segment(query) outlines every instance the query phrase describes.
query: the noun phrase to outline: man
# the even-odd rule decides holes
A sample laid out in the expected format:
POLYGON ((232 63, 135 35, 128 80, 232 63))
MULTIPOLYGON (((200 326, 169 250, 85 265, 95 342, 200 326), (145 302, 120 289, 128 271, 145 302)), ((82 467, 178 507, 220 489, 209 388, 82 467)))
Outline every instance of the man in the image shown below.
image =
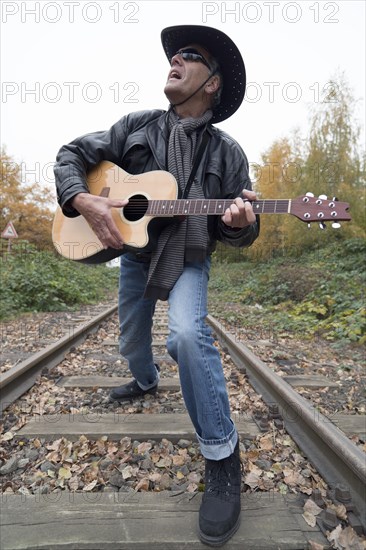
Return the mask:
POLYGON ((259 219, 254 215, 251 202, 256 196, 251 190, 247 160, 240 146, 229 136, 212 125, 228 118, 239 108, 245 93, 245 66, 238 48, 224 33, 209 27, 184 25, 165 28, 161 34, 163 48, 171 65, 164 91, 170 103, 169 111, 154 110, 131 113, 120 120, 108 131, 85 135, 60 149, 55 169, 59 203, 67 216, 83 215, 105 247, 123 248, 123 243, 111 215, 112 208, 121 208, 128 203, 124 200, 114 200, 89 194, 85 181, 85 173, 102 160, 109 160, 130 173, 136 174, 158 169, 167 170, 176 177, 182 197, 233 198, 233 204, 220 216, 190 216, 161 230, 156 249, 152 253, 130 252, 122 254, 119 292, 120 350, 128 361, 134 381, 111 391, 111 398, 118 401, 156 393, 159 380, 159 368, 154 362, 151 347, 151 330, 155 304, 158 299, 169 301, 169 336, 167 342, 168 351, 178 364, 183 396, 206 462, 205 489, 199 516, 200 537, 204 543, 215 546, 225 543, 239 527, 241 470, 238 435, 230 416, 229 402, 220 357, 205 321, 207 313, 207 290, 211 254, 218 240, 233 246, 250 246, 259 234, 259 219))

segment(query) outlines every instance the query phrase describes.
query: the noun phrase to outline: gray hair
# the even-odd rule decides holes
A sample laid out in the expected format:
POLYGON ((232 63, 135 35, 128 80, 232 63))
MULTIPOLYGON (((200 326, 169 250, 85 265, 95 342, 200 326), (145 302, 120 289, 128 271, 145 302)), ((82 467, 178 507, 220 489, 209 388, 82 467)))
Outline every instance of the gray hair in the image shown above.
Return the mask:
POLYGON ((220 83, 219 87, 215 93, 212 99, 212 103, 211 106, 213 110, 220 105, 222 92, 223 88, 223 78, 222 73, 221 73, 219 64, 215 58, 211 56, 210 60, 210 64, 212 72, 212 76, 216 75, 219 77, 220 83))

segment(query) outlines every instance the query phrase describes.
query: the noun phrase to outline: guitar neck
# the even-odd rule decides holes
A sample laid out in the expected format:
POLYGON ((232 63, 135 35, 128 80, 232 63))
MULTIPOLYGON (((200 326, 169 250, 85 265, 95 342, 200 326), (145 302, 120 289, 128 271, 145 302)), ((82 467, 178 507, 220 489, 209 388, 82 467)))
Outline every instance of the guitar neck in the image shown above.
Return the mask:
MULTIPOLYGON (((175 216, 198 215, 218 215, 222 214, 233 204, 233 200, 229 199, 176 199, 172 200, 149 200, 148 207, 145 215, 158 216, 175 216)), ((273 214, 290 213, 291 204, 291 200, 284 199, 270 200, 256 200, 252 202, 254 212, 258 214, 273 214)))

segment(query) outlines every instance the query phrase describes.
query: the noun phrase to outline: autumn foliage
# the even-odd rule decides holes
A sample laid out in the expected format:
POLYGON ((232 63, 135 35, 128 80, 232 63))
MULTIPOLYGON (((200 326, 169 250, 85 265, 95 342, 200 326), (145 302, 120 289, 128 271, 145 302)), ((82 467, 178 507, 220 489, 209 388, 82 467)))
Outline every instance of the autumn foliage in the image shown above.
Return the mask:
POLYGON ((237 262, 245 259, 258 260, 280 257, 298 257, 308 250, 314 250, 335 242, 341 246, 346 239, 359 238, 364 239, 366 235, 365 198, 366 170, 366 155, 360 144, 360 128, 356 120, 357 101, 353 97, 343 73, 335 77, 328 89, 328 95, 322 103, 315 105, 309 114, 309 125, 305 135, 296 128, 291 135, 280 136, 262 153, 260 162, 252 165, 251 175, 253 186, 259 199, 294 199, 309 192, 316 196, 325 195, 330 199, 336 198, 341 202, 349 203, 349 210, 352 220, 341 224, 341 229, 333 229, 331 223, 326 223, 326 230, 321 230, 316 222, 308 229, 307 224, 293 216, 285 214, 261 215, 261 225, 260 236, 249 249, 232 249, 219 244, 215 256, 218 261, 237 262))
POLYGON ((261 216, 261 236, 253 248, 254 253, 261 258, 282 255, 299 255, 306 249, 318 247, 333 241, 340 241, 352 237, 365 237, 366 230, 365 207, 365 157, 360 153, 358 144, 360 129, 354 121, 355 102, 342 74, 334 82, 325 101, 314 109, 311 117, 308 135, 301 137, 298 130, 290 137, 278 138, 262 155, 262 161, 256 176, 255 189, 260 198, 283 198, 290 199, 311 192, 314 196, 325 195, 329 198, 336 197, 340 201, 349 203, 352 221, 342 223, 341 229, 333 230, 330 222, 325 230, 321 230, 316 223, 308 230, 306 224, 289 215, 261 216))
MULTIPOLYGON (((1 231, 4 230, 8 222, 12 222, 20 240, 27 241, 35 245, 39 250, 52 249, 51 231, 53 215, 50 207, 55 204, 55 197, 52 191, 36 182, 31 184, 22 182, 21 173, 21 166, 14 161, 3 149, 0 154, 1 181, 0 196, 0 203, 1 231)), ((6 244, 2 238, 2 248, 4 249, 6 244)))

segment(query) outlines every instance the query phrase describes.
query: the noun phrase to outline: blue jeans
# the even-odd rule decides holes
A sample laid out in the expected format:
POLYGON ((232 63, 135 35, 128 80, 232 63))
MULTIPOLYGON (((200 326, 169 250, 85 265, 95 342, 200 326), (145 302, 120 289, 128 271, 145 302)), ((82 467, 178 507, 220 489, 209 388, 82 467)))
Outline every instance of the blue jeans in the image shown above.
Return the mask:
MULTIPOLYGON (((210 261, 208 258, 205 263, 187 263, 182 274, 171 291, 169 297, 169 335, 167 341, 168 352, 178 365, 183 398, 195 430, 204 457, 214 460, 225 458, 233 452, 238 438, 236 429, 230 417, 230 409, 223 371, 219 353, 214 345, 210 330, 205 320, 207 313, 207 289, 209 277, 210 261)), ((120 343, 120 352, 127 360, 132 374, 141 388, 146 390, 156 385, 159 379, 159 374, 154 363, 152 351, 152 324, 156 301, 143 298, 149 264, 128 253, 121 256, 121 265, 119 295, 120 343)))

